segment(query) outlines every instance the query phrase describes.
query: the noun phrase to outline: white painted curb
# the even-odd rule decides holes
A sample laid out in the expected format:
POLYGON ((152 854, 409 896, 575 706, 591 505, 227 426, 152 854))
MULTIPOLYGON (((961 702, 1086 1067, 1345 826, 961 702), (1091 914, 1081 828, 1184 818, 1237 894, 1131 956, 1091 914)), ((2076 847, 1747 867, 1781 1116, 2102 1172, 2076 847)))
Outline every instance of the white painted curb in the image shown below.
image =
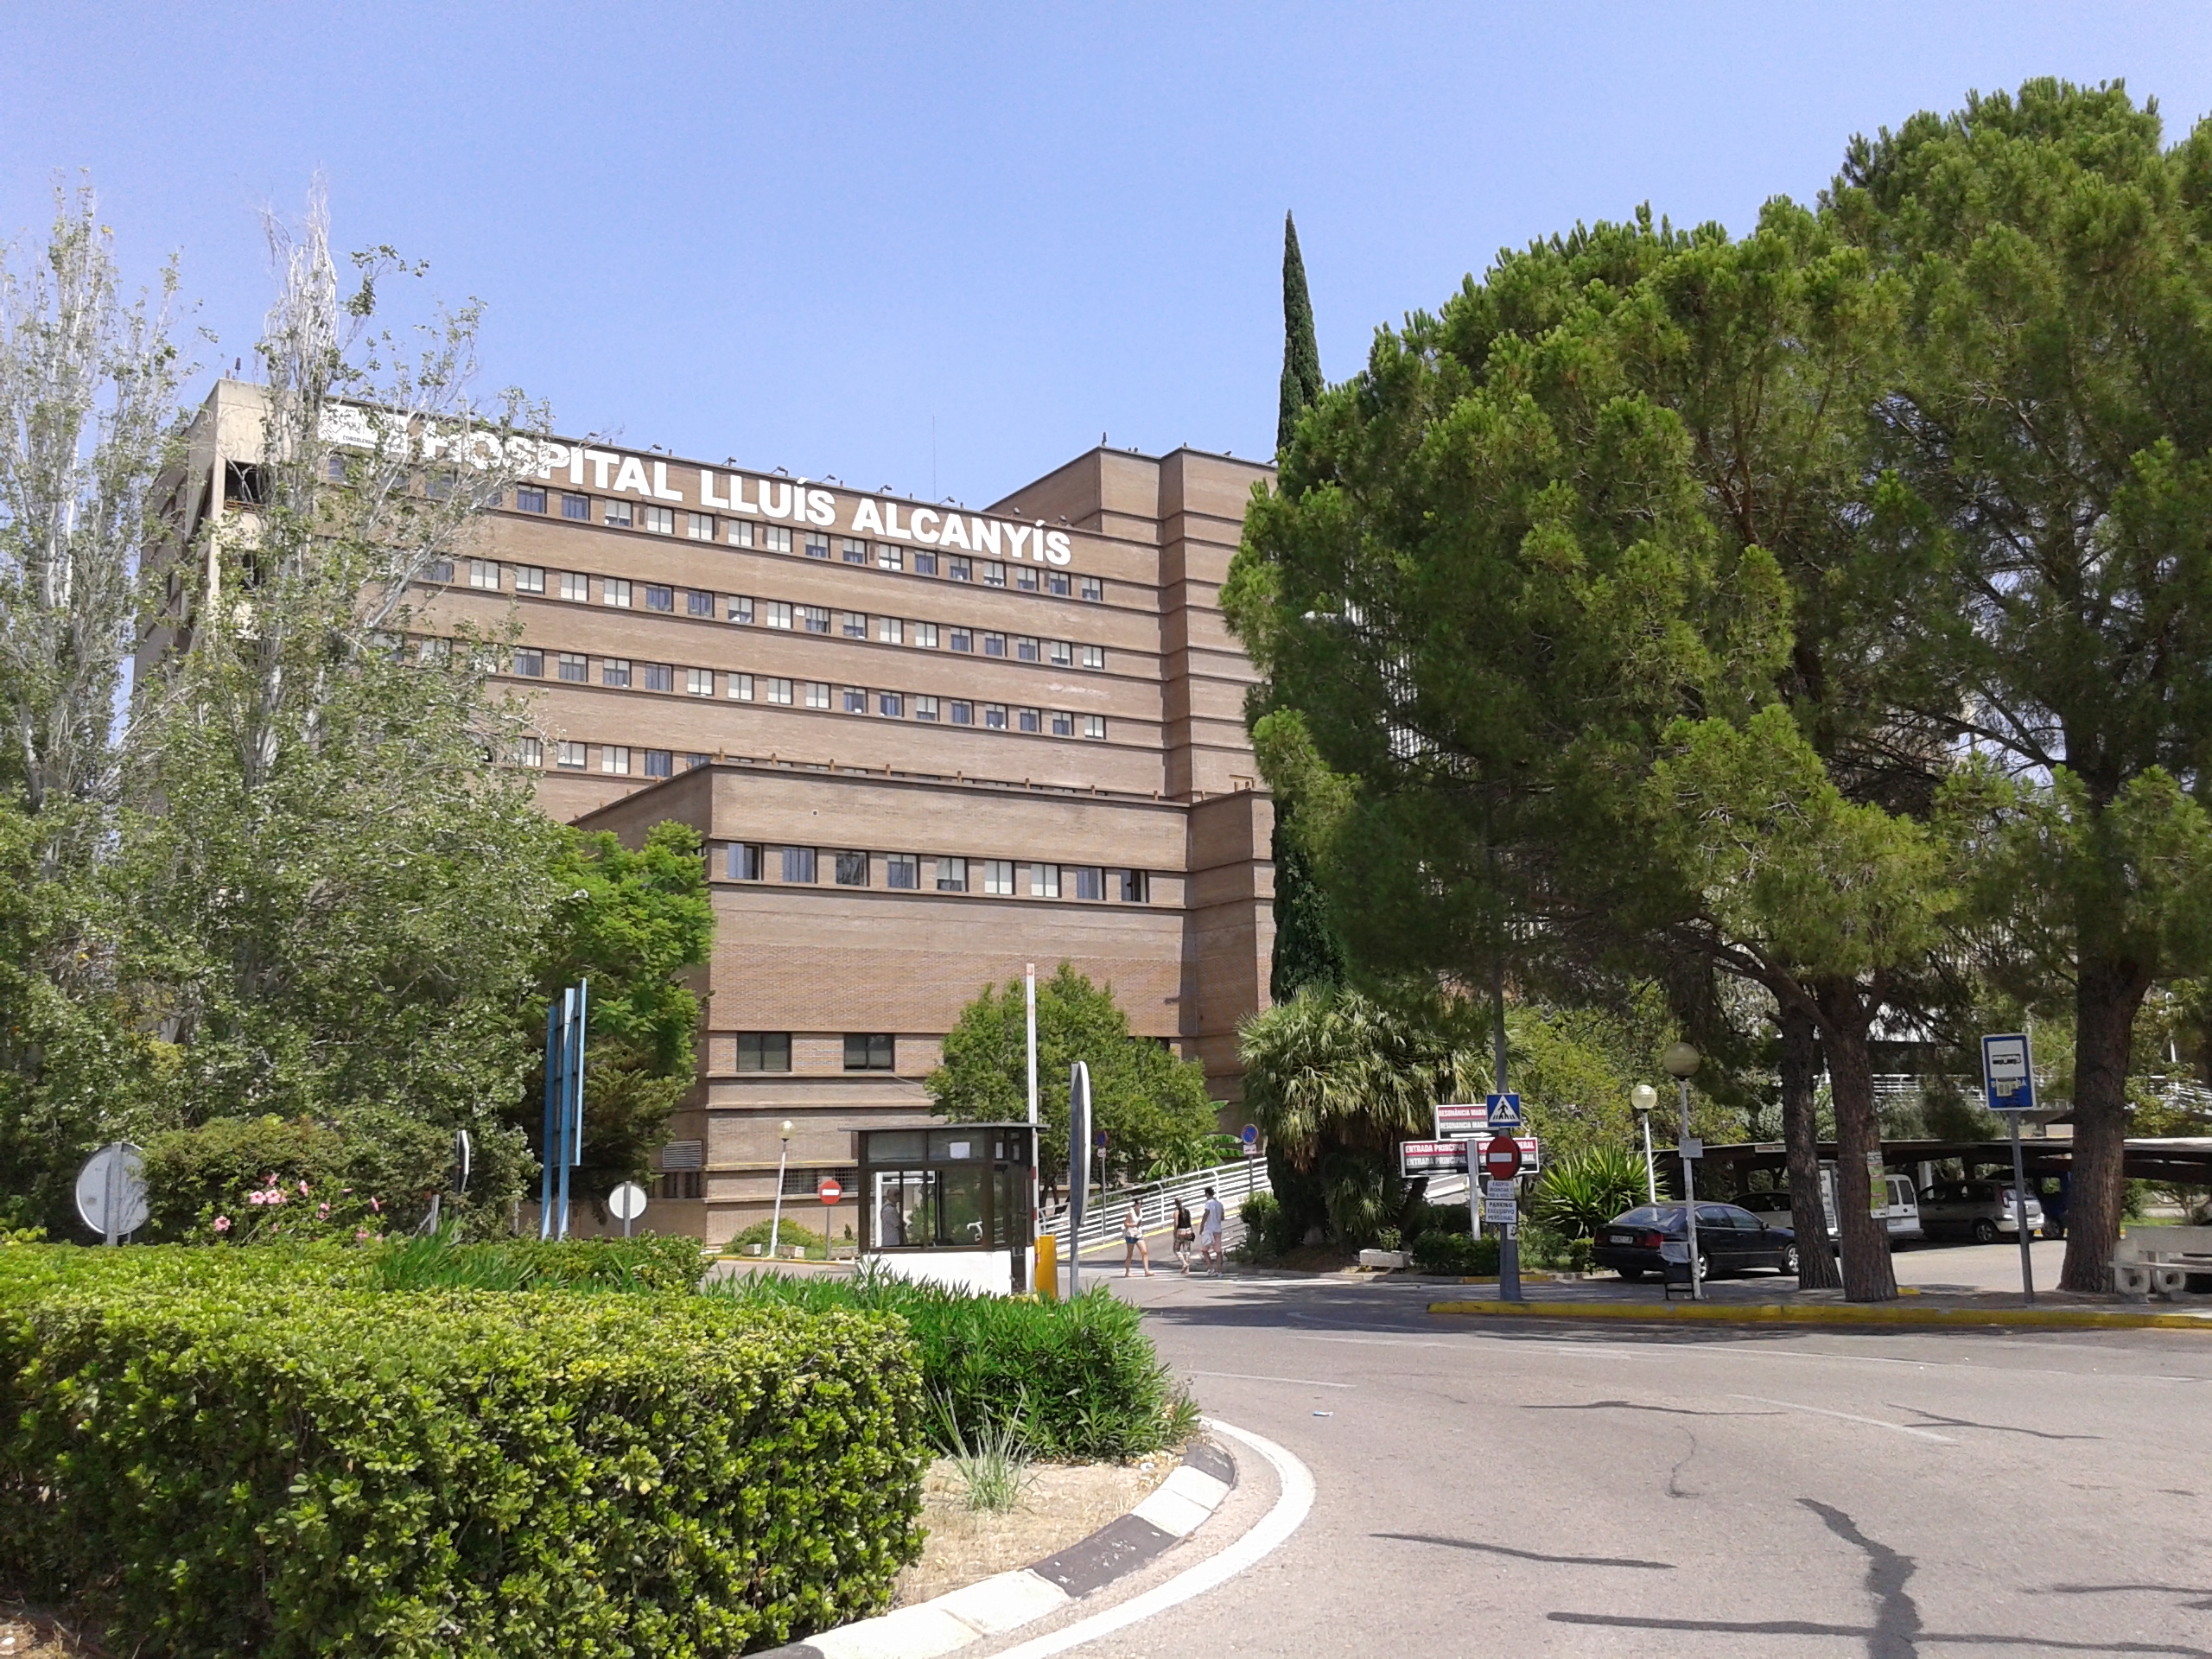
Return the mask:
POLYGON ((1196 1598, 1256 1563, 1288 1539, 1309 1514, 1316 1491, 1311 1473, 1292 1452, 1265 1439, 1209 1418, 1205 1427, 1253 1448, 1270 1465, 1281 1488, 1276 1503, 1256 1526, 1221 1552, 1140 1596, 1065 1628, 1003 1651, 997 1659, 1046 1659, 1196 1598))
MULTIPOLYGON (((819 1655, 821 1659, 938 1659, 985 1637, 1003 1635, 1057 1612, 1075 1599, 1066 1589, 1029 1567, 987 1579, 921 1604, 804 1638, 760 1659, 782 1654, 819 1655)), ((1260 1522, 1222 1552, 1131 1601, 1008 1650, 1000 1659, 1044 1659, 1196 1597, 1262 1559, 1291 1535, 1309 1513, 1315 1493, 1312 1477, 1300 1459, 1272 1441, 1209 1418, 1204 1427, 1250 1447, 1269 1464, 1279 1483, 1279 1498, 1260 1522)), ((1129 1515, 1071 1550, 1080 1551, 1135 1519, 1175 1541, 1187 1536, 1216 1510, 1231 1489, 1230 1484, 1185 1462, 1129 1515)), ((1124 1575, 1157 1555, 1145 1554, 1116 1569, 1124 1575)), ((1064 1555, 1038 1564, 1052 1568, 1064 1555)))

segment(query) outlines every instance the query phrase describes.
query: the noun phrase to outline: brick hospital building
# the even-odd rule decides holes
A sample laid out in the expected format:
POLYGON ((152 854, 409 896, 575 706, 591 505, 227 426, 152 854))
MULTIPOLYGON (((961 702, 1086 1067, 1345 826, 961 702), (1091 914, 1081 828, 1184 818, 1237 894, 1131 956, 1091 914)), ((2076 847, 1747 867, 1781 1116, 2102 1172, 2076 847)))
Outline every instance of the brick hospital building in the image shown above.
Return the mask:
MULTIPOLYGON (((1115 990, 1135 1029, 1204 1063, 1216 1098, 1237 1101, 1236 1024, 1265 1002, 1273 933, 1270 819, 1242 717, 1252 670, 1227 630, 1217 598, 1261 465, 1185 448, 1158 457, 1100 447, 980 511, 593 443, 554 442, 442 583, 429 620, 521 630, 507 669, 532 700, 537 735, 523 747, 548 813, 635 842, 664 818, 689 823, 705 839, 717 932, 704 982, 700 1086, 676 1116, 645 1224, 721 1241, 770 1211, 785 1121, 791 1122, 785 1211, 818 1225, 820 1177, 850 1173, 853 1129, 929 1122, 922 1084, 963 1004, 1034 962, 1043 977, 1062 960, 1115 990)), ((257 388, 221 382, 195 428, 191 475, 217 514, 261 438, 257 388)), ((830 1229, 855 1225, 849 1196, 830 1229)))

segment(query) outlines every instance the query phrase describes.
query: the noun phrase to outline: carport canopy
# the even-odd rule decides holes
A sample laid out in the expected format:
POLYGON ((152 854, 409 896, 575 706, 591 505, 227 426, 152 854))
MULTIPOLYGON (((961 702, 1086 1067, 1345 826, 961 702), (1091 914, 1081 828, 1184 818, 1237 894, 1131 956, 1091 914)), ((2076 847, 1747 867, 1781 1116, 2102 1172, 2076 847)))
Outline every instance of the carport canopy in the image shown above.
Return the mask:
MULTIPOLYGON (((2125 1142, 2124 1173, 2126 1178, 2183 1185, 2212 1186, 2212 1136, 2131 1138, 2125 1142)), ((1920 1164, 1958 1160, 1971 1178, 1985 1168, 2008 1177, 2012 1166, 2010 1140, 1885 1140, 1881 1148, 1887 1168, 1902 1173, 1920 1164)), ((1700 1191, 1717 1198, 1745 1189, 1754 1172, 1781 1172, 1787 1167, 1786 1146, 1777 1141, 1707 1146, 1699 1176, 1700 1191)), ((2020 1142, 2025 1171, 2030 1179, 2068 1175, 2072 1167, 2073 1141, 2067 1138, 2025 1138, 2020 1142)), ((1820 1143, 1821 1160, 1833 1163, 1839 1154, 1836 1142, 1820 1143)), ((1662 1162, 1676 1162, 1670 1149, 1662 1156, 1662 1162)))

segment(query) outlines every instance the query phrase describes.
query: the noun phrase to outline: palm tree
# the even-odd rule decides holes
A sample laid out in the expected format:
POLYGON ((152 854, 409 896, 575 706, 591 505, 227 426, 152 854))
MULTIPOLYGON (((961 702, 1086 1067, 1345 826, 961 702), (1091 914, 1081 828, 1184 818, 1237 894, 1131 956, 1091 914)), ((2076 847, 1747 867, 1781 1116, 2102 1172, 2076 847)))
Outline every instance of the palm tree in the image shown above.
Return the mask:
POLYGON ((1388 1157, 1401 1140, 1425 1137, 1433 1131, 1432 1108, 1440 1100, 1467 1097, 1485 1084, 1485 1064, 1478 1050, 1454 1044, 1441 1021, 1433 1021, 1346 988, 1315 985, 1246 1020, 1240 1031, 1246 1102, 1272 1153, 1300 1172, 1313 1172, 1329 1154, 1364 1153, 1388 1157))

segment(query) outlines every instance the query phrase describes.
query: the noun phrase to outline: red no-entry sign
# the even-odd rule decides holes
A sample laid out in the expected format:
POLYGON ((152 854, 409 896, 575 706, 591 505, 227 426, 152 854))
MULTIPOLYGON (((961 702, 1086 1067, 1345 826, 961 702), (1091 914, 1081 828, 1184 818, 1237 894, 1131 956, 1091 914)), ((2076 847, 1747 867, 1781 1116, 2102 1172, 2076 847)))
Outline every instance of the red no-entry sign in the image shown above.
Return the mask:
POLYGON ((1500 1135, 1491 1140, 1484 1147, 1482 1162, 1485 1173, 1493 1180, 1506 1180, 1517 1177, 1522 1166, 1522 1147, 1513 1136, 1500 1135))
POLYGON ((842 1197, 842 1189, 839 1181, 834 1177, 823 1177, 817 1185, 817 1196, 823 1205, 835 1205, 842 1197))

